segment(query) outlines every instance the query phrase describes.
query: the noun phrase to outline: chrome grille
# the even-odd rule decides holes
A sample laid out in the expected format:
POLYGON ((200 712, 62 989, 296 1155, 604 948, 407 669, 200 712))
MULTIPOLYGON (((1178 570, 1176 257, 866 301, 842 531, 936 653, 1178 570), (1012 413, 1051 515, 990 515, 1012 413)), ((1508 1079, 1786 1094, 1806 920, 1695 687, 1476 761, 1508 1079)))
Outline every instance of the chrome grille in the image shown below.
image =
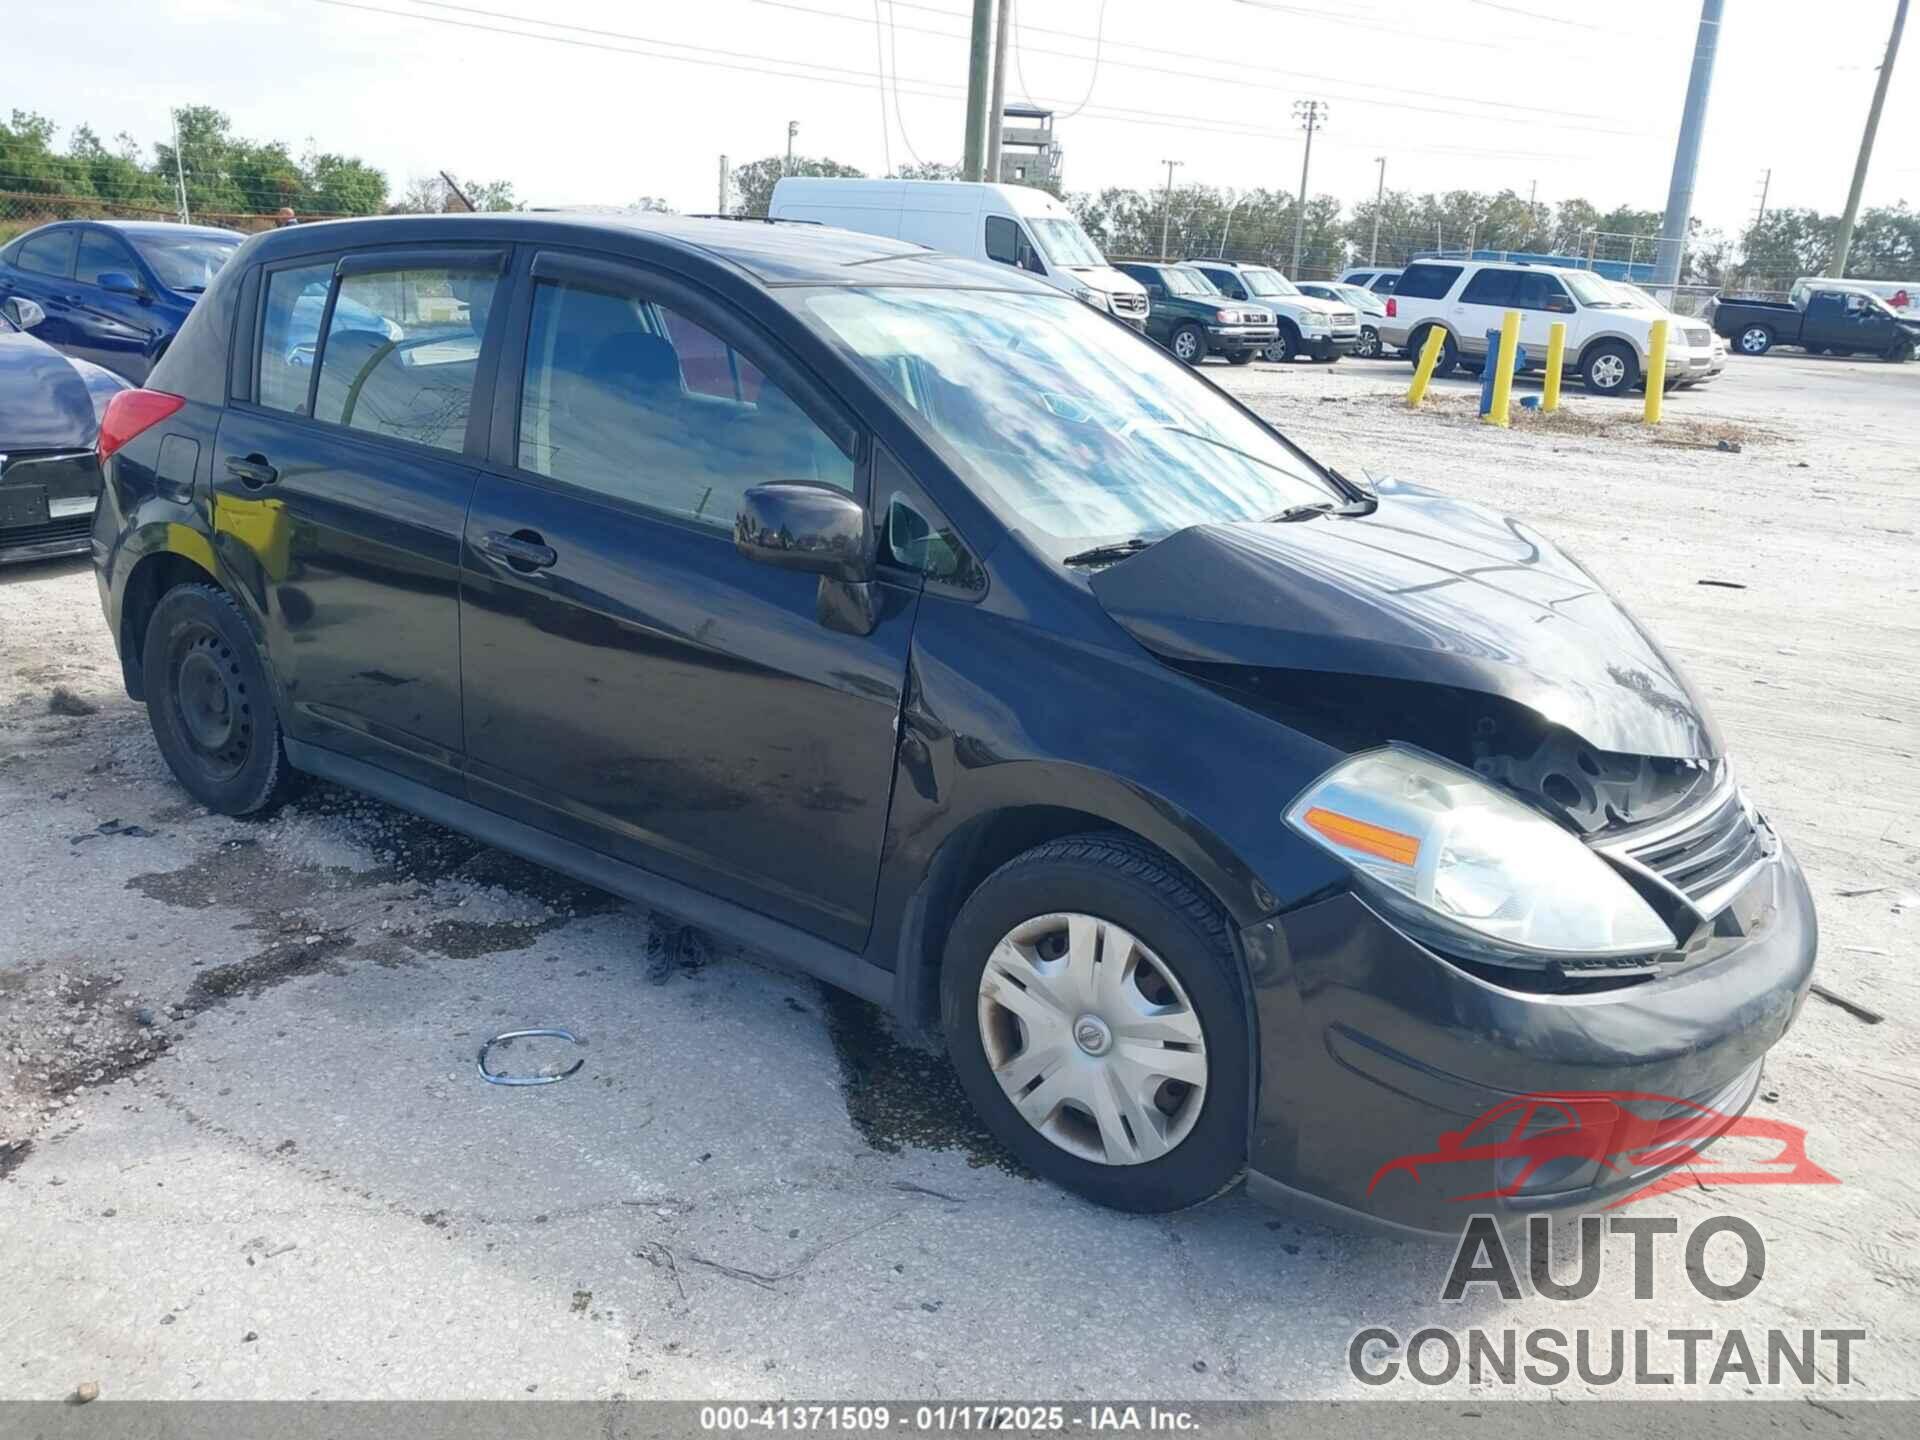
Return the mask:
POLYGON ((1145 296, 1117 293, 1112 295, 1112 304, 1116 312, 1137 313, 1146 313, 1147 303, 1145 296))
POLYGON ((1335 311, 1332 315, 1332 322, 1335 328, 1357 328, 1358 320, 1356 312, 1350 311, 1335 311))
POLYGON ((1621 860, 1653 876, 1684 897, 1703 915, 1710 916, 1722 909, 1773 850, 1771 836, 1736 786, 1726 783, 1701 806, 1672 821, 1601 847, 1621 860))
POLYGON ((0 528, 0 550, 65 541, 79 544, 89 540, 93 525, 93 515, 89 513, 37 524, 10 528, 0 528))
POLYGON ((1685 337, 1689 344, 1696 347, 1711 347, 1712 341, 1712 332, 1706 328, 1686 327, 1684 331, 1685 337))

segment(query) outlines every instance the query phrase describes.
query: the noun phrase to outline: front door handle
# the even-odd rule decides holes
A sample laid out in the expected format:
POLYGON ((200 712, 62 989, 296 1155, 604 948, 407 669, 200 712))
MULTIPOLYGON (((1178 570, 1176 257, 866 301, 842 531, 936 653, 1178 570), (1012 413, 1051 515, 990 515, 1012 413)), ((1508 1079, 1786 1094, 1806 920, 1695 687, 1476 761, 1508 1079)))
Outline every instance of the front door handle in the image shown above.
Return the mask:
POLYGON ((537 531, 523 529, 510 533, 488 532, 476 546, 483 553, 523 573, 550 568, 557 563, 557 552, 545 543, 543 538, 537 531))
POLYGON ((256 453, 243 457, 229 457, 225 462, 226 471, 250 489, 259 489, 275 483, 279 477, 278 469, 270 464, 263 455, 256 453))

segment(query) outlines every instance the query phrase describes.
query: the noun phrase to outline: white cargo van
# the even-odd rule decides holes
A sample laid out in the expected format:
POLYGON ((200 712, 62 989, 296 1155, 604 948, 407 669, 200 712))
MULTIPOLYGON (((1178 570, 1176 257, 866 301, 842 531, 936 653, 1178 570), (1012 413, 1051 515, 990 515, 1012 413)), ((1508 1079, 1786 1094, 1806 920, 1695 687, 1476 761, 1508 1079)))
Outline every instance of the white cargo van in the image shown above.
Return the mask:
POLYGON ((939 251, 1018 267, 1141 330, 1149 313, 1146 292, 1137 281, 1112 268, 1066 206, 1046 192, 1026 186, 968 182, 789 177, 777 181, 768 214, 774 219, 807 221, 917 243, 939 251))

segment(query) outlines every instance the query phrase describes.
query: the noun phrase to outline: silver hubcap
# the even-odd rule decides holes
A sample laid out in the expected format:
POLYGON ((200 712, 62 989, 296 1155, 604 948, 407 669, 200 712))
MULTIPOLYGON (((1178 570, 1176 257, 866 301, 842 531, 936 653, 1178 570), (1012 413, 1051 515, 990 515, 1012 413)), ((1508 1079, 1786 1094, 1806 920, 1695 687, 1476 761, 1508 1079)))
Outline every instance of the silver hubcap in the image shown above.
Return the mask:
POLYGON ((1174 343, 1174 348, 1176 355, 1184 360, 1190 360, 1196 352, 1198 347, 1196 339, 1191 332, 1183 331, 1175 336, 1174 343))
POLYGON ((1083 913, 1041 915, 1016 926, 996 945, 980 978, 977 1023, 988 1064, 1009 1100, 1033 1128, 1062 1149, 1095 1163, 1145 1164, 1170 1152, 1189 1135, 1203 1104, 1208 1071, 1203 1033, 1196 1013, 1171 969, 1135 936, 1120 926, 1083 913))
POLYGON ((1610 389, 1618 387, 1625 379, 1625 365, 1622 359, 1615 355, 1609 354, 1600 357, 1595 361, 1591 372, 1594 382, 1602 389, 1610 389))
POLYGON ((1756 329, 1751 329, 1742 335, 1742 347, 1748 351, 1757 353, 1764 350, 1767 345, 1767 337, 1766 332, 1756 329))

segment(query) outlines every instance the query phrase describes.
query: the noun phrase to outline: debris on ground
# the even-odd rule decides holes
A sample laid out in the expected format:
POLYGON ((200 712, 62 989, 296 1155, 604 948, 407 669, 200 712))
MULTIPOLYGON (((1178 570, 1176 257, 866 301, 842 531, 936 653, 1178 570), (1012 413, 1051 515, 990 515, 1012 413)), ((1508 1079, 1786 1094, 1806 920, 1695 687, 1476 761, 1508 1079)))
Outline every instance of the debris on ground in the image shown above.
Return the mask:
POLYGON ((1817 983, 1811 986, 1811 993, 1833 1005, 1848 1012, 1868 1025, 1881 1024, 1885 1017, 1877 1011, 1837 994, 1821 984, 1817 983))
POLYGON ((1696 581, 1698 586, 1744 590, 1749 587, 1743 582, 1736 582, 1724 580, 1703 578, 1696 581))
POLYGON ((48 710, 50 714, 77 718, 97 714, 99 707, 64 686, 56 686, 49 697, 48 710))

